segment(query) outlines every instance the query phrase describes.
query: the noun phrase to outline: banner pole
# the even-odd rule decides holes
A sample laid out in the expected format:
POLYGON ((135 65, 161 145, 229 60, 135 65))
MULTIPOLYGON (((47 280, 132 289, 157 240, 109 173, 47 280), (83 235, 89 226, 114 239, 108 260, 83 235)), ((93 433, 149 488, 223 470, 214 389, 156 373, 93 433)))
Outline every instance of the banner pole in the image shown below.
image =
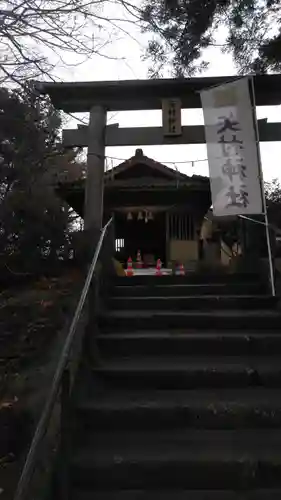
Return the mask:
POLYGON ((270 277, 272 296, 276 295, 274 276, 272 254, 270 238, 269 229, 266 201, 263 176, 261 158, 259 139, 259 133, 257 117, 256 110, 256 105, 254 83, 254 78, 252 75, 250 78, 252 94, 252 106, 255 130, 257 151, 260 184, 262 196, 264 212, 266 235, 268 254, 269 263, 270 277))

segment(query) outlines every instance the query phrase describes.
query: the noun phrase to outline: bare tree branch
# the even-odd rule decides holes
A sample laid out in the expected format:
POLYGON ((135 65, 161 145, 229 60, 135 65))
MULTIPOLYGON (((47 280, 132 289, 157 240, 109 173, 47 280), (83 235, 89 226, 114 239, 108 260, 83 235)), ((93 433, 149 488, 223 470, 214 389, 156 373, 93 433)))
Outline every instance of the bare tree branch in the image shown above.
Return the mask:
POLYGON ((71 66, 76 66, 94 54, 111 59, 117 59, 105 53, 107 46, 121 34, 131 37, 130 32, 123 27, 125 23, 134 25, 141 21, 141 12, 139 8, 123 0, 63 0, 6 0, 0 9, 0 82, 12 81, 18 85, 26 79, 33 79, 41 76, 49 78, 58 63, 71 66), (73 61, 67 63, 65 59, 68 53, 74 54, 73 61), (120 9, 124 11, 124 15, 119 15, 120 9), (116 16, 116 6, 118 11, 116 16))

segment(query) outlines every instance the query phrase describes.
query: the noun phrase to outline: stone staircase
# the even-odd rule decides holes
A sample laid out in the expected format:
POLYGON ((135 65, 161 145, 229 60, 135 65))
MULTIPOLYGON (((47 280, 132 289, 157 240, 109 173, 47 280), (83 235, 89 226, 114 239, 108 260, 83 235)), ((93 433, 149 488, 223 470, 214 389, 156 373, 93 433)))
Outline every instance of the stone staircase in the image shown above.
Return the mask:
POLYGON ((99 333, 97 339, 99 358, 88 374, 81 368, 75 402, 75 429, 73 436, 70 471, 71 489, 71 500, 153 500, 157 498, 165 500, 248 500, 281 499, 281 320, 274 299, 266 295, 264 288, 251 274, 241 281, 241 277, 213 277, 209 282, 195 277, 191 280, 184 277, 140 277, 116 279, 107 307, 99 318, 99 333))

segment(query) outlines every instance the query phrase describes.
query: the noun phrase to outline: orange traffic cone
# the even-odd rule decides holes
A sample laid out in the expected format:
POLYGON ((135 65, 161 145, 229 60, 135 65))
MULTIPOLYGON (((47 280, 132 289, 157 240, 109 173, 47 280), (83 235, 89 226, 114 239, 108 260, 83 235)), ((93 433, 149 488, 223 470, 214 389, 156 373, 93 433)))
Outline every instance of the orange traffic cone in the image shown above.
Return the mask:
POLYGON ((156 265, 156 271, 155 275, 158 276, 162 276, 162 272, 161 267, 162 267, 162 263, 160 259, 158 259, 156 265))
POLYGON ((129 276, 133 276, 134 274, 133 270, 132 261, 131 257, 129 257, 127 262, 127 266, 126 275, 129 276))
POLYGON ((141 269, 143 266, 142 260, 141 258, 141 254, 140 250, 138 250, 137 255, 137 261, 136 265, 137 269, 141 269))

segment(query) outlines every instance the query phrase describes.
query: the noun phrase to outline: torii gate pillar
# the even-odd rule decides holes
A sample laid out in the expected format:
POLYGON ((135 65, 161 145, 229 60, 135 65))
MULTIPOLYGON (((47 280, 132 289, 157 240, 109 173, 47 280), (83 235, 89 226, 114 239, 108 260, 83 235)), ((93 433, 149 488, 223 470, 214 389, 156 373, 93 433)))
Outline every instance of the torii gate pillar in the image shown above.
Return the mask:
POLYGON ((105 151, 106 109, 101 106, 93 106, 90 111, 88 133, 87 173, 85 192, 84 225, 86 231, 100 232, 102 227, 103 211, 103 191, 104 173, 105 151))
POLYGON ((90 259, 92 257, 98 241, 102 227, 103 219, 103 193, 104 173, 105 151, 106 110, 103 106, 96 105, 90 109, 88 133, 88 142, 87 167, 85 189, 84 224, 85 237, 87 244, 85 246, 90 259))

